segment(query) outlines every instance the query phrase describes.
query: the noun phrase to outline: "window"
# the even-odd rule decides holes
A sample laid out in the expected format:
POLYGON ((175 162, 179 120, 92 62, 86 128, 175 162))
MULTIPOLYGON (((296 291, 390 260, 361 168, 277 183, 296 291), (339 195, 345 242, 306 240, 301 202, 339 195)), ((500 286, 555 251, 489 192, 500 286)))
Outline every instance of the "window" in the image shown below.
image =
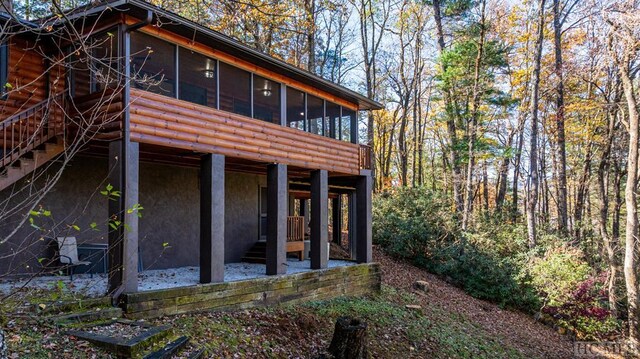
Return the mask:
POLYGON ((324 101, 317 97, 311 95, 307 95, 307 116, 308 122, 307 131, 315 134, 324 135, 324 128, 323 124, 324 116, 324 101))
POLYGON ((91 83, 91 92, 102 91, 107 88, 115 89, 119 86, 118 63, 118 38, 117 34, 114 30, 92 37, 89 42, 90 49, 92 56, 90 63, 91 83))
POLYGON ((179 48, 179 59, 179 99, 206 106, 215 108, 217 104, 216 87, 216 61, 198 53, 193 52, 187 49, 179 48))
POLYGON ((175 81, 176 77, 175 46, 154 37, 138 32, 132 32, 131 37, 131 75, 134 79, 134 86, 148 91, 172 97, 176 97, 175 81))
POLYGON ((222 110, 235 113, 241 115, 251 117, 251 73, 234 67, 225 63, 219 62, 219 75, 220 101, 219 108, 222 110))
POLYGON ((0 43, 0 98, 4 98, 8 91, 7 87, 9 67, 9 47, 7 43, 0 43))
POLYGON ((287 115, 287 120, 289 124, 289 127, 296 128, 301 130, 305 130, 305 93, 299 91, 292 88, 287 87, 286 91, 287 115))
POLYGON ((73 45, 69 50, 72 54, 69 58, 71 89, 73 96, 83 96, 109 88, 116 89, 120 84, 118 42, 117 29, 113 29, 84 39, 82 45, 78 44, 73 45))
POLYGON ((345 141, 355 142, 355 137, 354 131, 356 127, 356 115, 355 111, 344 107, 342 108, 341 134, 341 139, 345 141))
POLYGON ((253 78, 253 117, 265 121, 277 124, 280 124, 281 115, 280 92, 280 84, 276 82, 267 79, 260 76, 254 75, 253 78))
POLYGON ((330 125, 331 133, 326 136, 332 137, 336 139, 341 139, 340 134, 341 136, 340 127, 340 106, 334 103, 330 102, 326 102, 326 119, 325 123, 330 125))

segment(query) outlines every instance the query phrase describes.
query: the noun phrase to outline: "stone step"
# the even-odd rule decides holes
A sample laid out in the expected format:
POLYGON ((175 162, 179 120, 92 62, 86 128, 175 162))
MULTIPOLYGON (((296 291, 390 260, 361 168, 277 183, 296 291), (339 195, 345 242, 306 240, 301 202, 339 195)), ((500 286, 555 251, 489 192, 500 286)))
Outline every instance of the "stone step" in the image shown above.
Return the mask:
POLYGON ((98 322, 118 319, 122 317, 122 309, 117 307, 110 307, 108 308, 97 308, 82 312, 50 316, 46 319, 61 327, 67 327, 85 323, 94 323, 98 322))
POLYGON ((266 258, 262 257, 263 258, 257 257, 243 257, 241 260, 242 262, 251 263, 265 264, 266 262, 266 258))
POLYGON ((168 359, 185 347, 189 340, 187 336, 182 336, 170 342, 163 347, 158 350, 148 354, 143 359, 168 359))

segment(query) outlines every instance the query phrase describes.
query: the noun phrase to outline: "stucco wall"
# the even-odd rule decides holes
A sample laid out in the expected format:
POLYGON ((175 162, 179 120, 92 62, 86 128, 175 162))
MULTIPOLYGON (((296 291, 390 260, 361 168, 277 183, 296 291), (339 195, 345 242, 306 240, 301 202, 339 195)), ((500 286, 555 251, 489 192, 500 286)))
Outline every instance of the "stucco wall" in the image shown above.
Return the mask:
MULTIPOLYGON (((145 269, 162 268, 197 265, 199 260, 199 188, 198 169, 148 163, 141 163, 140 168, 140 204, 144 207, 143 216, 140 220, 140 246, 145 269)), ((106 243, 107 200, 99 193, 107 184, 108 165, 105 159, 77 157, 65 170, 57 185, 42 201, 42 207, 52 212, 51 218, 36 218, 36 224, 51 231, 52 236, 73 235, 77 237, 79 243, 106 243), (98 224, 99 231, 91 230, 90 225, 93 221, 98 224), (80 227, 80 232, 69 226, 74 224, 80 227)), ((258 238, 258 205, 259 187, 266 185, 266 178, 262 176, 234 173, 226 173, 225 227, 226 247, 225 262, 237 262, 258 238)), ((42 234, 27 223, 6 244, 0 244, 0 274, 10 273, 15 274, 37 271, 39 267, 37 259, 51 257, 51 249, 47 249, 46 240, 39 240, 42 234)), ((0 238, 5 238, 17 224, 18 217, 0 219, 0 238)), ((7 203, 6 199, 12 196, 10 188, 0 193, 0 204, 16 203, 20 198, 14 198, 7 203)))

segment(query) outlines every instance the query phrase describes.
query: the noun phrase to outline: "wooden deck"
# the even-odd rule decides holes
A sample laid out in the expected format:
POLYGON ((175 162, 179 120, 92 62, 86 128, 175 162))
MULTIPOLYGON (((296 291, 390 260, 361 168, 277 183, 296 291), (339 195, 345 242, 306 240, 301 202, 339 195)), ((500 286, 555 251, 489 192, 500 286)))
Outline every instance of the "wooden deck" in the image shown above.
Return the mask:
POLYGON ((221 154, 226 156, 260 162, 285 164, 310 169, 323 169, 330 172, 351 175, 359 175, 362 162, 362 153, 360 145, 337 140, 258 120, 136 89, 131 89, 131 139, 137 142, 208 153, 221 154))

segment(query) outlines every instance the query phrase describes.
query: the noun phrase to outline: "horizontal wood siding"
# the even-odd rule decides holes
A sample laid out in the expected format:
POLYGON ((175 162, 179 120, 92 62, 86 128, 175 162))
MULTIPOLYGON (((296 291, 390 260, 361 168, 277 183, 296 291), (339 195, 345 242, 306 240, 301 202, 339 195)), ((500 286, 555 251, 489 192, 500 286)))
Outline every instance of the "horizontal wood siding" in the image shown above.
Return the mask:
POLYGON ((344 174, 359 174, 359 145, 337 140, 266 122, 186 102, 140 90, 132 89, 130 112, 132 140, 139 142, 191 150, 198 152, 222 154, 227 156, 260 162, 279 163, 310 169, 321 169, 344 174))
POLYGON ((47 97, 47 79, 52 93, 57 93, 63 91, 65 87, 64 67, 58 65, 48 66, 40 52, 42 51, 33 41, 24 39, 20 37, 14 37, 9 40, 9 69, 7 81, 11 86, 5 99, 0 99, 0 120, 4 120, 37 104, 47 97))
POLYGON ((128 294, 124 295, 122 306, 126 317, 133 319, 150 318, 196 311, 238 309, 292 302, 306 302, 312 300, 323 300, 343 296, 356 296, 379 292, 381 284, 381 273, 378 263, 370 263, 312 271, 303 273, 231 282, 197 285, 187 287, 166 289, 128 294))

